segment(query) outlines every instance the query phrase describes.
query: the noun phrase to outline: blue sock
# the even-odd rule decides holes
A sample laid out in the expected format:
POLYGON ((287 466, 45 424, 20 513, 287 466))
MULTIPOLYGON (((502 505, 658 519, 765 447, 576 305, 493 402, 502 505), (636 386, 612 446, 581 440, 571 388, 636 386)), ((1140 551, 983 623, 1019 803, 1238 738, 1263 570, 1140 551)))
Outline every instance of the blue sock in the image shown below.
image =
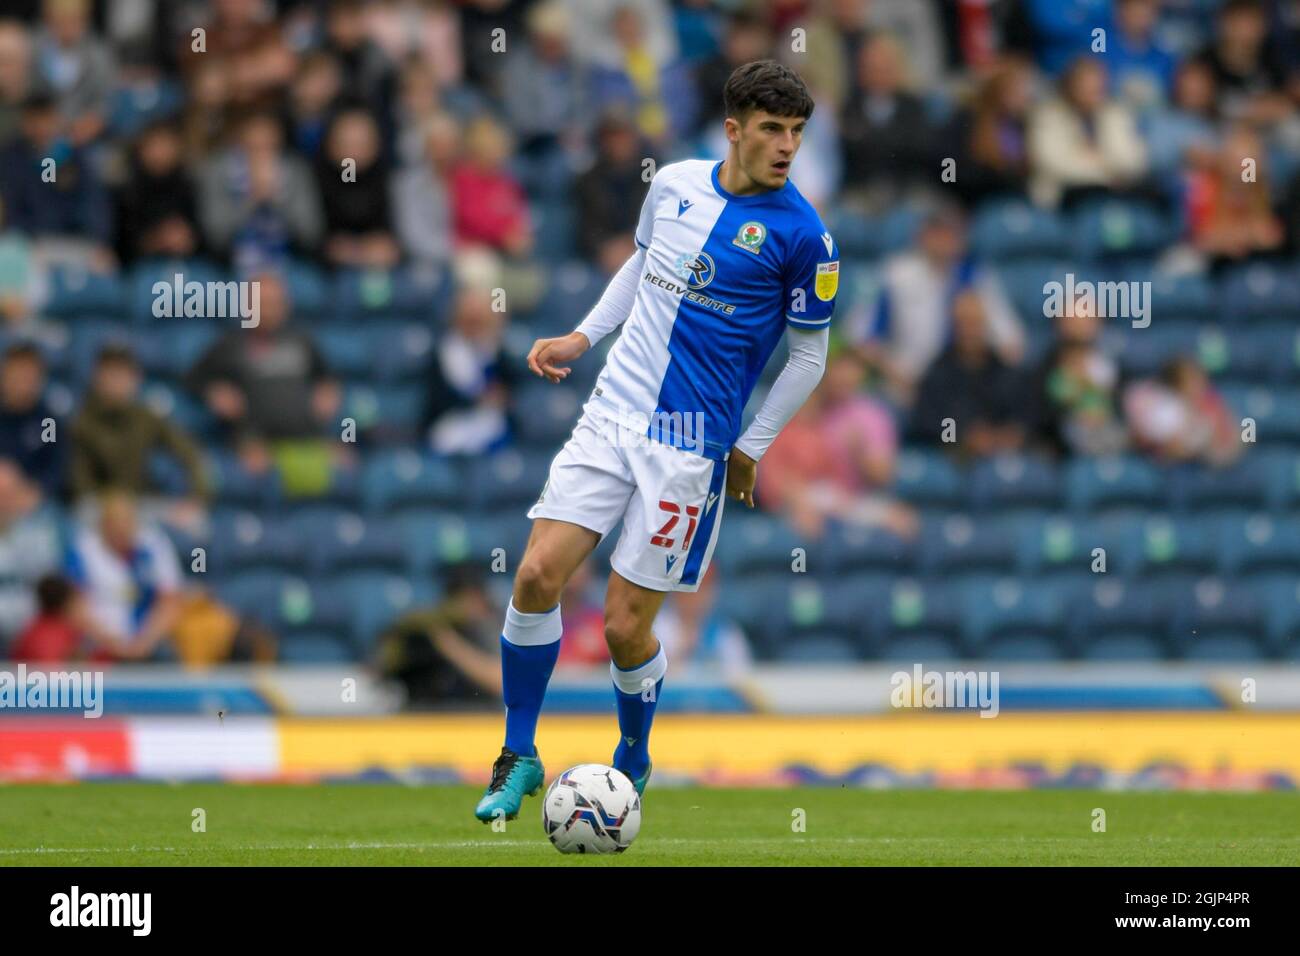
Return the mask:
POLYGON ((646 662, 628 670, 620 669, 611 662, 611 674, 614 684, 621 739, 612 758, 614 766, 633 778, 643 775, 649 765, 649 736, 667 665, 666 655, 661 644, 655 655, 646 662))
POLYGON ((517 611, 511 603, 507 610, 506 621, 501 640, 503 687, 503 696, 506 707, 506 725, 505 746, 522 756, 536 756, 534 739, 545 692, 559 653, 562 627, 559 605, 549 611, 531 614, 517 611))

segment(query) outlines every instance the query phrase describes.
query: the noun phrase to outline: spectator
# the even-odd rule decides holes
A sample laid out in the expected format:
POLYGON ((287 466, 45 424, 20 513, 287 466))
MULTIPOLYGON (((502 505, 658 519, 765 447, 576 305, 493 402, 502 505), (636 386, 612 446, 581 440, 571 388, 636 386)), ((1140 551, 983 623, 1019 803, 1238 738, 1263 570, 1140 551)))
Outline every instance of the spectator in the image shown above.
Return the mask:
POLYGON ((84 525, 76 532, 67 559, 67 574, 83 599, 74 603, 74 626, 110 659, 141 660, 151 658, 171 635, 181 609, 181 570, 173 545, 158 528, 140 525, 134 500, 126 493, 114 490, 100 497, 98 523, 84 525))
POLYGON ((324 251, 329 262, 336 266, 378 269, 388 269, 396 264, 401 253, 392 232, 389 202, 390 185, 387 165, 382 155, 379 129, 369 114, 353 108, 337 115, 330 125, 322 157, 316 168, 320 194, 323 198, 326 228, 324 251))
POLYGON ((23 106, 32 92, 32 53, 30 36, 21 23, 11 20, 0 20, 0 150, 19 134, 23 106))
POLYGON ((498 707, 502 688, 498 646, 500 639, 500 613, 491 600, 477 570, 466 564, 448 569, 445 597, 435 606, 409 612, 390 625, 377 640, 377 665, 383 677, 400 682, 405 688, 408 706, 421 709, 437 709, 445 705, 459 710, 475 702, 485 707, 498 707))
POLYGON ((716 565, 712 565, 701 580, 697 591, 674 591, 662 606, 653 624, 653 632, 660 641, 668 658, 670 673, 679 673, 690 668, 700 667, 716 669, 725 680, 734 680, 747 676, 753 665, 753 656, 743 630, 717 608, 718 571, 716 565))
POLYGON ((1180 64, 1174 76, 1172 102, 1168 108, 1149 111, 1143 118, 1142 125, 1148 146, 1151 172, 1156 181, 1167 184, 1170 194, 1181 196, 1187 172, 1210 169, 1216 165, 1218 122, 1214 74, 1204 60, 1190 59, 1180 64))
POLYGON ((720 126, 725 118, 723 91, 727 81, 734 70, 745 63, 768 58, 772 55, 772 36, 770 28, 757 13, 741 9, 732 13, 728 19, 722 47, 718 53, 695 67, 695 84, 701 99, 701 105, 692 134, 698 136, 706 135, 720 126))
POLYGON ((639 132, 656 151, 667 151, 692 131, 697 105, 695 91, 691 84, 689 67, 679 61, 656 62, 642 16, 632 4, 624 3, 617 7, 611 20, 619 59, 616 64, 595 66, 591 80, 595 109, 604 109, 616 104, 627 108, 639 132))
POLYGON ((325 51, 332 55, 341 67, 343 89, 369 112, 387 124, 390 118, 395 84, 394 66, 384 51, 368 34, 365 5, 361 0, 329 0, 325 16, 325 51))
POLYGON ((1157 380, 1136 383, 1127 389, 1124 399, 1126 416, 1136 446, 1162 462, 1199 462, 1212 466, 1221 466, 1231 463, 1240 455, 1244 447, 1236 426, 1223 399, 1210 383, 1200 364, 1193 358, 1182 356, 1166 364, 1157 380))
POLYGON ((62 549, 59 527, 52 509, 42 505, 40 490, 25 478, 12 461, 0 457, 0 652, 18 633, 33 615, 33 588, 40 577, 58 570, 62 549))
POLYGON ((934 186, 936 166, 930 162, 935 132, 927 118, 925 107, 920 98, 906 88, 903 53, 896 40, 886 34, 874 34, 862 45, 856 63, 856 88, 846 101, 840 119, 843 154, 844 184, 850 200, 871 212, 881 211, 923 188, 934 186))
POLYGON ((191 86, 200 74, 210 71, 205 82, 219 83, 222 93, 220 103, 236 110, 267 109, 272 107, 293 76, 297 65, 297 58, 286 42, 279 23, 267 16, 267 5, 258 0, 215 0, 208 5, 212 15, 202 26, 202 46, 198 45, 191 31, 184 29, 180 64, 184 75, 191 86))
POLYGON ((1112 93, 1137 112, 1161 106, 1170 94, 1177 59, 1155 35, 1160 13, 1160 0, 1117 0, 1115 7, 1115 29, 1106 55, 1112 84, 1112 93))
POLYGON ((416 262, 440 266, 449 262, 453 249, 451 210, 448 186, 450 172, 456 161, 461 140, 460 125, 450 113, 439 113, 430 119, 425 127, 424 152, 422 161, 401 171, 394 176, 392 205, 396 230, 403 249, 416 262))
POLYGON ((1282 120, 1294 111, 1294 106, 1283 91, 1288 78, 1286 68, 1274 58, 1267 44, 1269 27, 1265 8, 1259 0, 1226 0, 1218 12, 1214 42, 1200 55, 1214 73, 1222 112, 1229 119, 1259 124, 1271 124, 1282 120))
POLYGON ((430 86, 453 87, 461 85, 464 69, 462 58, 462 25, 458 10, 446 4, 431 4, 423 0, 385 0, 385 2, 367 4, 368 33, 387 55, 391 63, 418 62, 429 66, 433 72, 430 86))
POLYGON ((949 444, 961 458, 976 459, 1019 450, 1025 442, 1025 389, 1019 372, 1005 364, 990 347, 982 300, 973 290, 960 293, 953 302, 953 343, 936 360, 923 377, 912 417, 912 431, 929 442, 949 444))
POLYGON ((79 597, 69 581, 62 576, 50 574, 40 578, 35 587, 37 611, 18 636, 9 655, 12 659, 32 664, 54 665, 70 662, 79 656, 81 637, 75 622, 80 613, 77 607, 79 597))
POLYGON ((71 493, 78 498, 114 490, 141 496, 155 491, 152 478, 153 454, 160 451, 170 454, 186 469, 189 499, 177 513, 178 520, 192 519, 201 513, 208 488, 201 452, 187 433, 139 399, 141 376, 134 354, 126 346, 110 344, 101 349, 96 359, 90 390, 73 425, 70 476, 71 493))
POLYGON ((605 0, 565 0, 571 32, 571 48, 580 60, 595 67, 622 69, 625 50, 620 46, 620 29, 627 26, 626 20, 619 22, 625 11, 634 13, 644 33, 643 49, 651 68, 662 68, 677 60, 678 52, 676 37, 671 28, 672 21, 666 0, 620 0, 616 4, 605 0))
POLYGON ((117 199, 118 249, 121 259, 128 261, 143 257, 189 258, 197 252, 199 239, 194 183, 184 167, 183 142, 179 128, 169 123, 159 123, 146 128, 134 145, 131 153, 129 178, 119 191, 117 199))
POLYGON ((1215 269, 1259 255, 1281 251, 1286 231, 1270 205, 1266 153, 1257 135, 1248 126, 1238 125, 1228 132, 1222 143, 1214 166, 1193 171, 1189 178, 1187 216, 1193 245, 1215 269), (1253 176, 1247 179, 1245 163, 1249 160, 1253 165, 1253 176))
POLYGON ((857 317, 855 335, 864 358, 882 373, 888 393, 897 404, 910 406, 920 377, 946 345, 949 338, 953 298, 967 288, 975 291, 981 300, 991 346, 1004 365, 1018 365, 1024 350, 1023 328, 996 275, 969 254, 964 217, 955 209, 940 207, 930 212, 921 226, 915 249, 892 257, 883 264, 880 292, 871 310, 857 317))
POLYGON ((1056 340, 1037 373, 1031 393, 1036 404, 1037 433, 1055 453, 1085 456, 1115 455, 1127 446, 1127 438, 1118 407, 1123 384, 1120 364, 1101 336, 1101 323, 1095 310, 1079 299, 1056 318, 1056 340))
POLYGON ((0 459, 13 463, 47 500, 54 500, 61 496, 64 480, 64 444, 58 441, 58 423, 44 400, 46 369, 44 359, 38 347, 28 342, 16 342, 6 349, 0 363, 0 459))
POLYGON ((276 274, 266 273, 256 276, 260 294, 260 317, 256 328, 232 330, 215 342, 192 369, 187 383, 226 429, 228 438, 239 453, 245 467, 256 473, 265 471, 271 464, 275 444, 289 440, 322 438, 329 424, 336 423, 342 394, 310 336, 289 327, 290 305, 286 284, 276 274))
POLYGON ((842 353, 831 361, 823 382, 775 440, 759 472, 757 493, 764 506, 783 512, 795 528, 810 538, 820 537, 829 518, 864 527, 882 527, 899 536, 911 536, 917 528, 913 511, 886 494, 892 482, 897 449, 897 436, 891 415, 880 403, 860 394, 864 367, 853 353, 842 353))
POLYGON ((1146 170, 1146 150, 1130 111, 1118 101, 1107 97, 1106 69, 1099 60, 1088 57, 1077 58, 1060 78, 1058 95, 1039 106, 1030 117, 1029 148, 1033 172, 1030 188, 1034 201, 1046 206, 1067 205, 1098 192, 1119 191, 1135 185, 1146 170))
POLYGON ((83 149, 64 137, 60 130, 60 120, 54 100, 44 95, 32 95, 24 105, 20 135, 0 155, 0 195, 7 224, 36 240, 59 240, 68 257, 105 272, 114 265, 108 246, 112 233, 110 198, 83 149))
POLYGON ((200 217, 207 244, 216 251, 229 256, 240 274, 246 276, 282 263, 291 250, 306 252, 318 247, 323 228, 320 200, 310 168, 299 158, 285 151, 280 124, 272 113, 259 112, 247 116, 239 130, 237 142, 206 162, 199 176, 200 198, 200 217))
POLYGON ((1033 45, 1042 68, 1055 76, 1072 60, 1089 47, 1096 29, 1102 29, 1108 36, 1113 30, 1111 11, 1112 0, 1024 0, 1033 36, 1033 45))
POLYGON ((115 85, 115 69, 107 46, 91 33, 91 0, 43 0, 43 26, 36 36, 34 65, 41 85, 56 97, 64 131, 74 147, 85 147, 101 135, 107 120, 108 97, 115 85))
POLYGON ((510 437, 511 429, 508 411, 510 390, 520 376, 503 349, 504 313, 493 309, 491 289, 466 286, 457 295, 451 327, 437 344, 428 376, 428 394, 424 427, 430 446, 440 454, 482 454, 503 446, 510 437))
POLYGON ((342 94, 342 77, 338 62, 328 53, 316 52, 305 56, 288 94, 288 124, 291 146, 303 156, 318 157, 324 144, 326 132, 342 94))
POLYGON ((471 122, 465 136, 465 156, 452 168, 451 177, 454 228, 457 246, 485 246, 512 256, 526 256, 533 248, 533 236, 527 201, 522 188, 505 166, 512 150, 510 134, 494 120, 481 114, 471 122))
POLYGON ((595 165, 578 179, 575 185, 578 225, 579 246, 583 254, 609 275, 614 274, 634 251, 634 233, 638 217, 638 207, 627 199, 644 191, 646 184, 643 162, 644 151, 635 126, 619 113, 611 112, 603 117, 597 129, 598 154, 595 165))
MULTIPOLYGON (((572 54, 569 25, 562 0, 546 0, 531 8, 527 15, 528 43, 510 56, 504 66, 504 106, 509 125, 520 140, 520 153, 533 159, 557 161, 554 157, 580 154, 592 110, 589 87, 591 80, 588 70, 577 62, 572 54)), ((559 170, 564 166, 548 166, 543 168, 559 170)))
POLYGON ((26 235, 16 230, 6 228, 4 201, 0 198, 0 332, 6 327, 19 328, 29 324, 36 306, 48 290, 48 278, 44 270, 38 267, 31 243, 26 235))
POLYGON ((1029 173, 1029 160, 1027 148, 1027 120, 1033 92, 1033 79, 1028 63, 1016 58, 1007 58, 996 65, 983 77, 971 105, 957 114, 943 140, 956 148, 957 189, 966 202, 973 204, 994 196, 1023 196, 1029 173))

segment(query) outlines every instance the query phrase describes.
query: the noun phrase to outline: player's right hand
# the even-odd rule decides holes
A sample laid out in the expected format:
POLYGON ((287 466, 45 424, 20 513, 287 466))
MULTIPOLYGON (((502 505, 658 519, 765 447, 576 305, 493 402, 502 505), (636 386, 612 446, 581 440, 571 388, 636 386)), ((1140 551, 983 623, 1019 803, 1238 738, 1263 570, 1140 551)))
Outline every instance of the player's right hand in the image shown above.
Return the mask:
POLYGON ((561 364, 578 358, 590 348, 590 342, 583 333, 574 331, 565 336, 555 338, 537 339, 527 357, 528 366, 533 373, 554 383, 558 383, 570 373, 571 369, 561 364))

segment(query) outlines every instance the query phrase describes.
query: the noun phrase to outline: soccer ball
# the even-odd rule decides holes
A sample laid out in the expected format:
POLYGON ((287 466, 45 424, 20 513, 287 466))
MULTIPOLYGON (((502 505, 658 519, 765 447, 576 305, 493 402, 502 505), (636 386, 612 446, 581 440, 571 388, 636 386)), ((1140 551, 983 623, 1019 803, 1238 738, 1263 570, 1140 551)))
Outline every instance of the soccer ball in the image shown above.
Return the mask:
POLYGON ((624 852, 631 844, 639 831, 641 819, 640 797, 630 779, 620 771, 600 764, 583 764, 568 769, 551 784, 542 803, 543 826, 548 837, 561 853, 603 854, 624 852))

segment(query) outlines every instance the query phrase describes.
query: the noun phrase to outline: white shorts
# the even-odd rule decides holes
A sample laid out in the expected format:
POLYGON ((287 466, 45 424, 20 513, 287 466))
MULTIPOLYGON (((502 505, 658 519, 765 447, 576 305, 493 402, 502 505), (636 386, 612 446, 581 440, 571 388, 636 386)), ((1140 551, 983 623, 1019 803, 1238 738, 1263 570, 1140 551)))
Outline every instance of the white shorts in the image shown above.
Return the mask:
POLYGON ((716 543, 725 497, 726 461, 716 461, 654 440, 596 412, 585 411, 572 434, 553 461, 541 496, 528 512, 529 519, 544 518, 569 522, 600 533, 602 540, 622 519, 623 529, 611 559, 612 569, 631 582, 658 591, 696 591, 706 571, 716 543))

